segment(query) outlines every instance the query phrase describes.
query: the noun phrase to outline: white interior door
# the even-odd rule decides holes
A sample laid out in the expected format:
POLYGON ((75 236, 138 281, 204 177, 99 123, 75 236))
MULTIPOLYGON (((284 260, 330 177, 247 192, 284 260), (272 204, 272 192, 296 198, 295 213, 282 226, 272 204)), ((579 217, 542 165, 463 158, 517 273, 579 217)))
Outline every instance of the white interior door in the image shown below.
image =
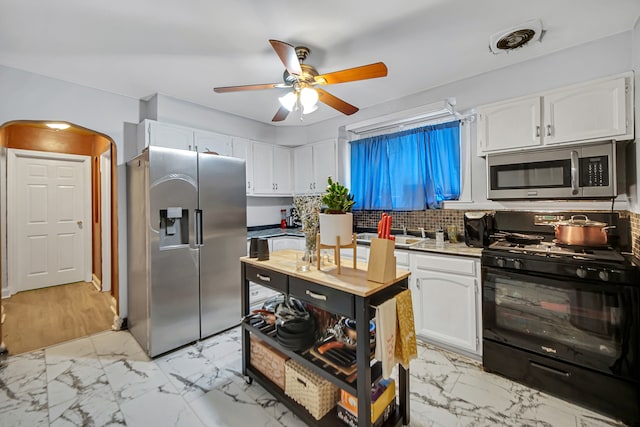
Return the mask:
POLYGON ((102 252, 102 267, 101 290, 104 292, 111 290, 111 151, 109 150, 101 155, 100 160, 101 184, 101 200, 102 252))
POLYGON ((91 281, 91 231, 90 156, 84 156, 9 149, 8 154, 8 250, 9 289, 15 292, 81 281, 91 281))

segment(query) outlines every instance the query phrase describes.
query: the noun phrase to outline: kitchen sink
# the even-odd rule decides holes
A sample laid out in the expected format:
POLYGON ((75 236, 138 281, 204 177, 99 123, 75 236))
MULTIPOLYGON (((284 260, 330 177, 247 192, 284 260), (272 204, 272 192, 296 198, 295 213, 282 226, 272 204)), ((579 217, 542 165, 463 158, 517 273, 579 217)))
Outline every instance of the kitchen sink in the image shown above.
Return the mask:
MULTIPOLYGON (((425 239, 419 237, 408 235, 395 235, 395 247, 400 248, 406 248, 424 241, 425 239)), ((358 233, 356 237, 358 241, 364 242, 368 242, 372 239, 377 237, 377 233, 358 233)))

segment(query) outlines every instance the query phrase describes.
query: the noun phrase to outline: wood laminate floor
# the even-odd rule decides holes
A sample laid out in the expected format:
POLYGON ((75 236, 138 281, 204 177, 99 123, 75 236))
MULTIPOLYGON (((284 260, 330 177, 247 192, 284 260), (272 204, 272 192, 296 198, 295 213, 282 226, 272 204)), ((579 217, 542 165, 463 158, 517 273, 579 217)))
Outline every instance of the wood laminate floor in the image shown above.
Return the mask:
POLYGON ((90 335, 110 329, 113 321, 113 313, 111 309, 111 296, 109 292, 100 292, 89 282, 78 282, 34 290, 20 292, 7 299, 2 300, 6 317, 2 328, 3 340, 12 356, 13 355, 31 351, 55 344, 90 335))

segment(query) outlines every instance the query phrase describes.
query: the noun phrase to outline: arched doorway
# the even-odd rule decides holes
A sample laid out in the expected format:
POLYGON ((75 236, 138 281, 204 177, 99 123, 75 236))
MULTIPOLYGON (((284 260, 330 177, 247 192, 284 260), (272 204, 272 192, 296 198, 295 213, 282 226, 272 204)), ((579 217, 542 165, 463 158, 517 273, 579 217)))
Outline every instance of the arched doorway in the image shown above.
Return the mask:
MULTIPOLYGON (((109 302, 109 314, 114 324, 118 314, 118 268, 117 219, 116 146, 111 137, 70 123, 35 121, 12 121, 0 126, 0 169, 1 173, 0 197, 2 205, 7 207, 0 217, 0 277, 3 298, 12 297, 23 288, 16 281, 15 272, 19 270, 15 262, 8 262, 10 251, 15 250, 15 237, 20 230, 11 221, 13 210, 21 204, 14 201, 25 199, 26 204, 42 205, 41 212, 47 212, 46 203, 38 197, 38 190, 28 197, 10 185, 21 180, 13 175, 18 170, 27 168, 33 171, 37 181, 39 170, 47 170, 48 162, 63 163, 57 170, 69 170, 63 162, 79 159, 87 163, 88 171, 82 183, 88 192, 86 221, 74 217, 71 225, 83 231, 87 237, 84 256, 86 261, 81 280, 101 293, 100 299, 107 295, 109 302), (20 163, 24 159, 37 159, 36 163, 20 163), (11 189, 19 196, 10 200, 11 189), (63 125, 51 129, 51 124, 63 125)), ((28 247, 22 246, 23 256, 32 257, 32 264, 41 264, 26 270, 29 274, 41 276, 36 287, 46 288, 57 283, 48 283, 41 266, 51 266, 44 262, 38 262, 41 253, 39 245, 30 243, 28 247)), ((57 186, 65 187, 51 207, 64 211, 68 204, 76 196, 68 196, 68 187, 64 183, 57 186)), ((69 260, 70 246, 57 242, 58 252, 53 252, 55 259, 69 260)), ((83 313, 82 302, 74 301, 69 318, 74 319, 74 313, 83 313)), ((60 340, 76 338, 67 330, 60 340)), ((0 326, 0 336, 5 337, 9 328, 0 326)), ((77 328, 75 334, 82 334, 86 328, 77 328)), ((12 326, 14 335, 21 326, 12 326)), ((12 350, 9 344, 9 353, 21 352, 12 350)), ((75 297, 75 291, 66 290, 75 297)), ((43 186, 36 182, 34 188, 43 186)), ((82 321, 81 317, 75 316, 78 321, 82 321)), ((53 343, 47 342, 42 345, 49 345, 53 343)), ((57 171, 52 175, 61 175, 57 171)), ((101 313, 102 318, 108 314, 101 313)), ((52 333, 50 339, 55 339, 52 333)))

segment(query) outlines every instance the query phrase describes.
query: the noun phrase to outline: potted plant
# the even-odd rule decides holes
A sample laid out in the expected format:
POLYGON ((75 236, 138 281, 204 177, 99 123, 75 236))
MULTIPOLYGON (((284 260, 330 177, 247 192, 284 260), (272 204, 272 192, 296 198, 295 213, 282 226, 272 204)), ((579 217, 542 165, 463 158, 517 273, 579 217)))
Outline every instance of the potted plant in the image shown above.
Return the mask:
POLYGON ((341 245, 347 245, 352 243, 353 218, 351 212, 354 204, 353 195, 349 194, 349 190, 338 182, 329 177, 327 189, 322 197, 322 202, 326 207, 323 213, 319 214, 320 238, 320 243, 324 245, 336 245, 336 237, 339 236, 341 245))

